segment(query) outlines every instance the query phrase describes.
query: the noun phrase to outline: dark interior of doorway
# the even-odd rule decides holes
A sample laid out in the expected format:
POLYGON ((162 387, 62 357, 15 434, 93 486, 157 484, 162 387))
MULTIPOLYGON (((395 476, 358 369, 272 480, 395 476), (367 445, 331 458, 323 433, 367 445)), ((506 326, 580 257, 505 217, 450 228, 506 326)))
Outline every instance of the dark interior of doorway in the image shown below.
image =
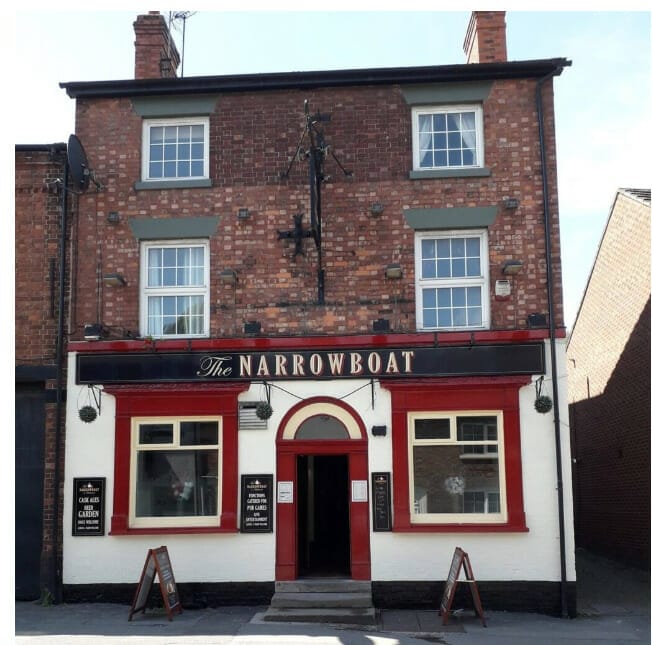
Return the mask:
POLYGON ((324 456, 297 456, 298 534, 298 552, 299 576, 307 577, 350 576, 350 544, 348 486, 348 459, 346 455, 324 456))

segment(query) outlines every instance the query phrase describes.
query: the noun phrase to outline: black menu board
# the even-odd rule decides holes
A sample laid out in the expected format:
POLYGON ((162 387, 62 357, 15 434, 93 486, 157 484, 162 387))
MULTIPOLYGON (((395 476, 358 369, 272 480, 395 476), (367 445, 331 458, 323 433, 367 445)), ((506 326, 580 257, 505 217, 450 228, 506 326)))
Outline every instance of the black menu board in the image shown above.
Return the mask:
POLYGON ((373 531, 392 531, 391 504, 391 484, 389 472, 372 473, 372 492, 373 514, 373 531))
POLYGON ((106 477, 91 477, 89 478, 73 478, 73 501, 72 536, 104 536, 105 483, 106 477))
POLYGON ((241 475, 241 498, 240 531, 244 533, 267 532, 272 532, 273 528, 273 475, 268 474, 264 475, 241 475))

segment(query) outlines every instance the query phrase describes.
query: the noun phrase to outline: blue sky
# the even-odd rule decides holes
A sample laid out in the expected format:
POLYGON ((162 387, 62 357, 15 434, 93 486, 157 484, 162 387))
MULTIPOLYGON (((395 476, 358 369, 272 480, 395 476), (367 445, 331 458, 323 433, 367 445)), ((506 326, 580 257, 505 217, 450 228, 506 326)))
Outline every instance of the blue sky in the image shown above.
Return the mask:
MULTIPOLYGON (((650 14, 633 4, 621 4, 622 11, 562 11, 554 5, 546 11, 507 11, 507 47, 509 60, 567 57, 572 63, 555 82, 557 151, 566 326, 572 326, 614 196, 618 187, 649 187, 652 176, 650 160, 650 14)), ((465 63, 462 45, 472 7, 456 12, 423 11, 436 3, 402 3, 403 11, 389 10, 353 11, 359 3, 329 3, 336 11, 290 11, 292 4, 274 3, 275 11, 262 11, 270 4, 242 2, 236 6, 250 8, 246 11, 198 11, 186 22, 184 76, 449 64, 465 63)), ((15 91, 12 143, 48 143, 66 140, 74 130, 74 102, 58 86, 59 82, 125 79, 134 77, 133 25, 136 15, 152 8, 108 12, 74 9, 50 12, 26 5, 26 11, 16 13, 10 73, 15 91)), ((182 30, 172 31, 181 50, 182 30)), ((236 5, 222 1, 219 6, 232 10, 236 5)))

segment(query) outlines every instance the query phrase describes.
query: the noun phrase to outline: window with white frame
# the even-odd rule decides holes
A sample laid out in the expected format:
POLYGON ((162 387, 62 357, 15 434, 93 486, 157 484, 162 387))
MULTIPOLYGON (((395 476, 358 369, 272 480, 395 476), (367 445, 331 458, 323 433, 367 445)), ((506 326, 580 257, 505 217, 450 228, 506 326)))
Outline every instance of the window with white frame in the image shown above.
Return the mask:
POLYGON ((486 412, 435 413, 419 412, 409 413, 409 449, 410 471, 411 521, 415 523, 489 523, 506 521, 506 503, 502 412, 486 412))
POLYGON ((183 418, 178 419, 156 417, 132 419, 132 442, 130 478, 130 528, 190 526, 217 526, 221 505, 220 499, 221 493, 221 417, 183 418))
POLYGON ((143 148, 142 177, 143 181, 167 181, 207 179, 209 175, 208 153, 209 149, 209 118, 154 120, 147 119, 143 121, 143 148))
POLYGON ((486 230, 419 232, 415 237, 417 313, 417 328, 421 330, 444 329, 474 329, 487 328, 489 324, 487 238, 486 230))
POLYGON ((207 336, 209 328, 209 246, 207 241, 176 241, 172 242, 146 242, 141 245, 141 330, 144 335, 158 338, 167 337, 194 337, 207 336))
POLYGON ((415 171, 424 170, 479 168, 484 164, 482 109, 481 105, 455 105, 451 106, 433 106, 415 107, 412 111, 413 153, 413 167, 415 171))

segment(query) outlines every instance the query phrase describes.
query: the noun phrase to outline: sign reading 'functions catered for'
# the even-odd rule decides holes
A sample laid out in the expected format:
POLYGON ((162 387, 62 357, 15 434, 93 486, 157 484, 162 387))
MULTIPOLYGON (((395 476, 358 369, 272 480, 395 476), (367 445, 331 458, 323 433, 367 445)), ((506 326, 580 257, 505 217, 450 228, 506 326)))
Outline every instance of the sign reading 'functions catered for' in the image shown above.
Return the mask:
POLYGON ((272 532, 273 528, 272 512, 273 502, 273 475, 268 474, 264 475, 241 475, 241 500, 240 531, 245 533, 272 532))
POLYGON ((274 379, 296 379, 387 378, 539 374, 545 372, 543 344, 532 343, 493 345, 476 345, 363 350, 252 352, 133 352, 125 354, 81 353, 77 355, 77 383, 211 382, 274 379))

